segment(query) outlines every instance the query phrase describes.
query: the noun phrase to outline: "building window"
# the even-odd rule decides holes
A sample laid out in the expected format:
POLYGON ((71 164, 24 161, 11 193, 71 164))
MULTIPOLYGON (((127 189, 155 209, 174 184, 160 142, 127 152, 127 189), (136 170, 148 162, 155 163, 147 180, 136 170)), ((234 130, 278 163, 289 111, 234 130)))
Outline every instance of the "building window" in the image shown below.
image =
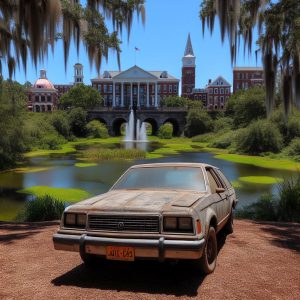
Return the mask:
POLYGON ((212 104, 213 102, 213 97, 211 95, 209 98, 209 103, 212 104))
POLYGON ((107 93, 107 85, 105 84, 103 85, 104 91, 104 93, 107 93))
POLYGON ((245 82, 245 89, 248 89, 248 82, 245 82))
POLYGON ((112 93, 112 89, 113 87, 111 83, 109 86, 109 93, 112 93))
POLYGON ((241 79, 241 73, 238 72, 237 75, 238 79, 241 79))
POLYGON ((41 102, 45 102, 45 96, 41 96, 41 102))
POLYGON ((166 83, 163 87, 163 91, 166 92, 167 92, 167 87, 166 83))
POLYGON ((213 94, 213 89, 211 88, 209 88, 209 94, 213 94))
POLYGON ((224 94, 224 88, 221 88, 220 90, 220 94, 224 94))
POLYGON ((178 86, 175 84, 173 87, 174 93, 177 93, 178 91, 178 86))
POLYGON ((101 84, 98 84, 98 92, 101 93, 101 84))
POLYGON ((214 88, 214 94, 218 94, 218 88, 214 88))
POLYGON ((158 85, 158 93, 162 92, 161 91, 161 85, 158 85))
POLYGON ((169 85, 169 93, 172 93, 172 85, 169 85))
POLYGON ((218 102, 218 98, 220 97, 216 96, 214 98, 214 103, 217 103, 218 102))
POLYGON ((223 104, 224 102, 224 96, 221 96, 220 99, 220 103, 223 104))
POLYGON ((35 96, 35 102, 39 102, 39 96, 35 96))
POLYGON ((47 102, 51 102, 51 96, 49 94, 47 97, 47 102))
POLYGON ((229 94, 230 92, 229 88, 226 88, 226 94, 229 94))
POLYGON ((204 100, 206 100, 206 95, 203 95, 202 98, 204 100))

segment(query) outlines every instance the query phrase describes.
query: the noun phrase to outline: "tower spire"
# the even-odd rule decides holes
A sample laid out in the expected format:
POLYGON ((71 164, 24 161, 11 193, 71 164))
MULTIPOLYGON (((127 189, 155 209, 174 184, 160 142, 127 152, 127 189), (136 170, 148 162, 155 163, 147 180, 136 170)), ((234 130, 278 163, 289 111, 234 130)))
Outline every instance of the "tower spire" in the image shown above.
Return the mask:
POLYGON ((188 37, 185 50, 184 55, 185 56, 190 55, 194 56, 194 54, 191 41, 190 34, 189 32, 188 37))

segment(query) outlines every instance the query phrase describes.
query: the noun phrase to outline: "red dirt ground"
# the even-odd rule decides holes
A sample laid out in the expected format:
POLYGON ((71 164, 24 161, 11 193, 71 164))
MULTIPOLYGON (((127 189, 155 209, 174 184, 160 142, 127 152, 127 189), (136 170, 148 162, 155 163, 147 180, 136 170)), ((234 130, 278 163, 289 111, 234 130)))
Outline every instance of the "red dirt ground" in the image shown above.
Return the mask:
POLYGON ((214 273, 205 277, 201 275, 187 263, 181 263, 174 265, 149 262, 137 262, 131 263, 109 262, 99 266, 99 269, 91 270, 86 268, 82 263, 77 253, 54 251, 52 243, 52 235, 59 226, 51 224, 19 225, 4 223, 0 223, 0 299, 125 299, 182 299, 186 298, 207 299, 300 299, 300 224, 260 223, 236 220, 235 225, 235 233, 225 238, 218 236, 219 247, 219 255, 216 269, 214 273))

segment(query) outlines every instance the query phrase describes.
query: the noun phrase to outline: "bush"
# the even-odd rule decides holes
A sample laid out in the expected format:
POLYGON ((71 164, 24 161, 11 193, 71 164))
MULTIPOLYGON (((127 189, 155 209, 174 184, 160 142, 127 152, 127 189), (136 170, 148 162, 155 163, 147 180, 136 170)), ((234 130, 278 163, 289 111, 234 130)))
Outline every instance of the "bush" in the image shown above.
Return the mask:
POLYGON ((43 136, 41 138, 39 142, 39 148, 42 149, 57 150, 62 148, 61 145, 67 142, 66 141, 61 135, 60 137, 57 133, 53 133, 51 134, 46 134, 43 136))
POLYGON ((50 122, 57 132, 61 135, 67 139, 69 139, 70 135, 70 124, 69 126, 67 115, 63 112, 53 112, 50 119, 50 122))
POLYGON ((277 184, 278 191, 278 195, 268 194, 263 194, 257 202, 246 207, 241 210, 238 210, 236 216, 242 218, 247 218, 256 220, 277 221, 300 222, 300 175, 298 174, 297 178, 284 179, 283 182, 277 184))
POLYGON ((288 156, 295 158, 300 156, 300 138, 296 138, 290 143, 288 147, 285 148, 283 152, 288 156))
POLYGON ((213 147, 218 148, 225 149, 231 146, 233 142, 235 137, 235 133, 231 131, 227 132, 225 132, 220 135, 221 136, 216 137, 214 141, 210 146, 213 147))
POLYGON ((172 137, 173 130, 173 126, 170 124, 165 124, 161 126, 158 131, 158 137, 162 139, 171 139, 172 137))
POLYGON ((108 131, 106 126, 102 123, 96 120, 92 120, 94 121, 91 121, 86 125, 87 133, 89 137, 98 138, 108 138, 108 131))
POLYGON ((160 101, 160 105, 163 107, 185 107, 187 103, 187 99, 183 97, 177 96, 169 96, 164 98, 160 101))
POLYGON ((213 130, 213 122, 211 118, 206 111, 199 110, 195 109, 193 109, 188 112, 187 118, 187 122, 185 130, 185 134, 189 137, 193 137, 193 136, 205 133, 213 130))
POLYGON ((80 108, 73 108, 75 109, 71 109, 68 113, 68 118, 71 129, 71 130, 75 136, 77 136, 82 137, 86 135, 87 114, 87 113, 84 109, 80 108))
POLYGON ((192 138, 192 142, 196 142, 205 143, 213 142, 215 138, 215 133, 204 133, 206 134, 197 135, 192 138))
POLYGON ((238 133, 236 138, 237 142, 237 150, 244 153, 253 154, 259 154, 263 152, 277 152, 281 149, 282 145, 282 137, 277 127, 269 121, 265 120, 258 120, 250 125, 249 127, 243 130, 238 133))
POLYGON ((65 206, 63 202, 48 195, 40 197, 37 197, 35 200, 26 202, 24 210, 18 215, 17 220, 24 222, 28 222, 47 221, 56 220, 60 219, 65 208, 65 206))
POLYGON ((233 126, 233 122, 232 118, 228 117, 222 117, 215 120, 214 125, 214 131, 217 132, 227 130, 231 130, 233 126))

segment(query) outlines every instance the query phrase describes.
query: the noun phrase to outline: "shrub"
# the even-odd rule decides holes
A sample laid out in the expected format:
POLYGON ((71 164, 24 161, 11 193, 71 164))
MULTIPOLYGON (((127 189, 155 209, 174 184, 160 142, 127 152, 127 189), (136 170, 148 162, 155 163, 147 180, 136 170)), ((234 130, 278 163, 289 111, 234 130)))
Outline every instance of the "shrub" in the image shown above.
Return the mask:
POLYGON ((68 118, 71 129, 71 130, 75 136, 77 136, 81 137, 86 135, 87 114, 87 113, 84 109, 80 108, 73 108, 75 109, 71 109, 68 114, 68 118))
POLYGON ((287 178, 283 180, 283 182, 277 184, 278 194, 276 195, 270 194, 272 193, 262 195, 257 202, 237 211, 237 217, 244 218, 248 218, 257 220, 274 221, 300 222, 300 175, 298 174, 297 178, 287 178))
POLYGON ((102 123, 96 120, 92 120, 94 121, 91 121, 86 125, 87 133, 89 137, 98 138, 108 138, 108 131, 106 126, 102 123))
POLYGON ((54 150, 61 149, 61 145, 65 143, 67 141, 61 136, 60 136, 56 133, 49 134, 45 134, 45 135, 41 137, 39 147, 41 149, 47 149, 54 150))
POLYGON ((222 117, 215 120, 214 125, 214 131, 217 132, 225 130, 229 130, 232 129, 233 123, 233 122, 232 118, 226 117, 222 117))
POLYGON ((234 140, 235 136, 234 132, 230 131, 229 132, 225 132, 219 136, 215 138, 214 142, 209 146, 217 148, 225 149, 232 145, 232 143, 234 140))
POLYGON ((26 202, 24 210, 18 215, 17 220, 24 222, 28 222, 47 221, 56 220, 60 219, 65 207, 64 203, 59 200, 52 197, 48 195, 45 196, 39 197, 38 196, 35 200, 26 202))
POLYGON ((206 134, 197 135, 192 138, 192 142, 196 142, 205 143, 213 142, 215 138, 215 134, 213 133, 204 133, 206 134))
POLYGON ((168 96, 170 97, 166 97, 161 100, 160 105, 163 107, 185 107, 187 103, 187 99, 183 97, 177 96, 168 96))
POLYGON ((287 144, 295 138, 300 137, 300 121, 299 116, 291 116, 288 121, 287 124, 285 139, 285 143, 287 144))
POLYGON ((259 120, 252 123, 249 127, 244 130, 239 132, 236 137, 237 141, 237 150, 241 152, 252 154, 258 154, 264 152, 277 152, 281 149, 282 145, 282 137, 277 127, 269 121, 265 120, 259 120))
POLYGON ((68 121, 67 116, 64 112, 53 112, 50 119, 50 122, 57 132, 61 135, 67 139, 69 139, 70 135, 70 126, 68 121))
POLYGON ((283 152, 287 155, 290 156, 295 157, 293 158, 300 156, 300 138, 295 138, 289 145, 289 146, 285 148, 283 152))
POLYGON ((187 122, 185 130, 185 134, 189 137, 190 137, 208 132, 213 130, 213 122, 211 118, 206 111, 199 110, 195 109, 193 109, 188 112, 187 118, 187 122))
POLYGON ((159 129, 158 133, 158 137, 162 139, 171 139, 172 137, 173 130, 173 126, 170 124, 166 124, 162 125, 159 129))

